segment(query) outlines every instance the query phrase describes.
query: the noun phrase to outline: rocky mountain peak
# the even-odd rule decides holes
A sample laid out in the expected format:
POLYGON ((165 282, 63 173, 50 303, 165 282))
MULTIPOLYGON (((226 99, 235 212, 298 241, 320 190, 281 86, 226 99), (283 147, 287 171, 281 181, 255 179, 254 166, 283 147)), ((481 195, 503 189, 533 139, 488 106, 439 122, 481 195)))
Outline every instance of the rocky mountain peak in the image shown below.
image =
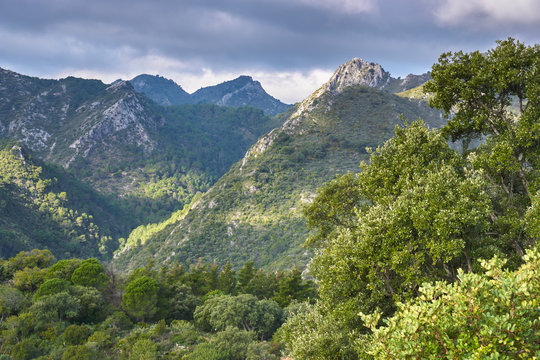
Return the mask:
POLYGON ((356 85, 366 86, 376 88, 383 88, 391 79, 390 74, 383 69, 379 64, 365 61, 359 58, 354 58, 349 61, 339 66, 325 86, 325 90, 339 93, 346 87, 356 85))

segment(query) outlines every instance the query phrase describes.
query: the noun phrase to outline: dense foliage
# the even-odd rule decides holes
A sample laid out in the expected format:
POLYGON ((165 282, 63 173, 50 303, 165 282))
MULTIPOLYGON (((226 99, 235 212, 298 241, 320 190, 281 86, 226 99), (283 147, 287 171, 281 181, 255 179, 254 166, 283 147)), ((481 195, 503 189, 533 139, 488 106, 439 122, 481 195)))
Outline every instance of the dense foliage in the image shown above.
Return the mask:
POLYGON ((7 141, 1 144, 0 153, 0 258, 7 258, 16 254, 22 250, 29 250, 37 246, 51 249, 58 257, 81 256, 110 256, 117 245, 115 239, 128 229, 131 222, 121 209, 62 170, 33 158, 15 142, 7 141))
POLYGON ((249 262, 236 272, 227 264, 220 268, 216 263, 208 264, 200 263, 188 269, 181 266, 156 269, 153 263, 138 269, 125 278, 95 259, 69 259, 57 261, 49 250, 32 250, 0 262, 0 357, 8 359, 157 359, 278 359, 282 345, 272 337, 294 307, 301 303, 314 300, 316 293, 314 282, 303 280, 298 270, 270 273, 263 272, 249 262))
POLYGON ((451 284, 441 282, 426 284, 420 289, 420 295, 410 302, 398 304, 398 310, 394 316, 384 321, 385 325, 377 328, 378 313, 364 319, 372 325, 373 337, 369 351, 375 359, 450 358, 462 359, 466 358, 531 359, 540 354, 540 338, 538 331, 540 324, 540 254, 537 250, 528 252, 522 259, 526 262, 515 271, 504 270, 502 265, 506 262, 496 257, 489 261, 483 261, 484 273, 480 274, 459 272, 457 283, 451 284))
POLYGON ((540 46, 530 47, 508 38, 486 54, 445 53, 433 67, 432 80, 423 87, 430 92, 430 103, 444 111, 450 122, 440 131, 430 130, 419 120, 404 128, 396 127, 395 136, 371 153, 369 163, 361 163, 362 173, 344 175, 320 189, 316 198, 304 211, 314 233, 307 242, 318 249, 310 269, 319 282, 320 299, 288 321, 282 331, 293 357, 298 359, 423 358, 478 358, 488 354, 497 358, 528 358, 539 352, 538 307, 535 301, 540 285, 534 274, 538 266, 538 251, 532 251, 524 258, 525 251, 534 246, 538 237, 538 199, 540 188, 540 46), (451 149, 446 140, 463 140, 462 152, 451 149), (467 146, 476 137, 484 142, 472 150, 467 146), (501 257, 506 259, 506 270, 502 270, 501 257), (491 259, 495 259, 481 266, 481 259, 491 259), (378 328, 380 318, 387 326, 378 328))

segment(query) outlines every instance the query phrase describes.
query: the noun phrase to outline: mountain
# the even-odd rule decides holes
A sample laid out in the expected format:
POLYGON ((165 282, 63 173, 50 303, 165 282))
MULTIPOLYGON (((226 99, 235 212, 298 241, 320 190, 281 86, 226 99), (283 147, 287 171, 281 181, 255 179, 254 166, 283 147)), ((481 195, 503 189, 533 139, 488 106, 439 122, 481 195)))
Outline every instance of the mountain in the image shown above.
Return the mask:
POLYGON ((137 92, 143 93, 151 99, 160 105, 166 106, 186 104, 193 103, 190 99, 190 94, 183 90, 183 88, 172 80, 162 77, 158 75, 154 76, 145 74, 141 74, 129 81, 137 92))
POLYGON ((208 104, 196 104, 166 107, 159 106, 134 89, 130 82, 120 81, 108 85, 96 80, 87 80, 70 77, 58 80, 47 80, 29 77, 0 68, 0 138, 14 139, 38 158, 62 167, 100 192, 112 198, 123 208, 131 212, 133 219, 130 224, 160 221, 189 202, 197 192, 205 191, 239 159, 258 137, 280 124, 281 119, 265 116, 261 110, 253 108, 231 108, 208 104))
POLYGON ((196 103, 213 103, 219 105, 238 107, 239 106, 253 106, 262 109, 266 115, 275 115, 285 111, 291 106, 285 104, 271 96, 264 90, 259 82, 254 80, 249 76, 241 76, 235 79, 213 86, 202 88, 192 94, 192 101, 196 103))
POLYGON ((360 162, 367 159, 366 147, 375 148, 393 135, 395 124, 403 124, 400 115, 412 120, 421 117, 432 127, 443 126, 442 114, 430 108, 424 101, 400 97, 389 92, 390 87, 401 91, 415 84, 412 77, 407 80, 393 79, 380 65, 353 58, 338 68, 329 81, 307 98, 283 115, 286 119, 282 126, 269 132, 247 151, 243 159, 239 161, 205 194, 182 213, 176 213, 170 220, 147 229, 140 228, 137 233, 130 236, 115 257, 118 265, 130 268, 142 265, 151 257, 160 263, 174 261, 193 263, 199 258, 209 261, 216 259, 220 264, 229 261, 237 267, 247 261, 254 261, 259 267, 282 268, 307 264, 311 255, 310 251, 301 247, 309 232, 301 212, 303 205, 313 200, 319 187, 339 174, 358 171, 360 162))
POLYGON ((354 58, 339 67, 328 82, 323 86, 322 91, 340 92, 346 87, 353 85, 365 86, 393 93, 400 93, 417 87, 431 79, 430 74, 426 73, 420 75, 410 74, 403 79, 397 78, 393 78, 390 73, 384 70, 381 65, 358 58, 354 58))
POLYGON ((249 76, 241 76, 233 80, 229 81, 213 86, 201 88, 191 95, 186 92, 177 84, 173 81, 159 76, 144 75, 140 75, 129 81, 137 91, 143 93, 158 104, 163 105, 200 104, 206 103, 232 107, 251 106, 261 109, 266 114, 272 116, 286 111, 290 106, 285 104, 271 96, 264 90, 259 82, 254 80, 249 76))

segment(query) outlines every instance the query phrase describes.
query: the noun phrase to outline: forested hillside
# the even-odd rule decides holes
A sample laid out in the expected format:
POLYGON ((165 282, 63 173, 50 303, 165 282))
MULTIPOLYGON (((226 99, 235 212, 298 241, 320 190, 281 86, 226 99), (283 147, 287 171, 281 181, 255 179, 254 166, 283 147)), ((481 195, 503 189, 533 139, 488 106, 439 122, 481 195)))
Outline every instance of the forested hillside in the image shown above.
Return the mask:
POLYGON ((340 67, 329 81, 307 99, 283 115, 284 125, 262 137, 200 200, 192 204, 191 209, 181 216, 176 214, 164 223, 137 229, 126 242, 115 260, 118 266, 133 268, 142 264, 150 257, 159 261, 166 260, 193 263, 200 257, 208 261, 216 259, 221 262, 229 261, 237 267, 246 261, 253 261, 259 266, 270 268, 286 268, 294 265, 306 266, 313 253, 301 246, 309 232, 301 208, 313 200, 317 188, 337 175, 358 171, 359 163, 368 157, 366 148, 375 148, 392 136, 395 124, 404 124, 401 116, 413 120, 421 116, 433 127, 440 127, 445 123, 440 112, 432 109, 423 101, 400 97, 378 89, 396 82, 379 65, 354 59, 340 67))
MULTIPOLYGON (((58 80, 47 80, 29 77, 0 68, 0 138, 10 139, 35 161, 43 162, 43 169, 54 169, 48 163, 64 168, 51 175, 50 181, 58 187, 75 188, 67 183, 81 182, 86 184, 87 191, 68 195, 68 201, 80 203, 77 217, 89 214, 84 203, 100 202, 109 204, 109 209, 94 208, 92 225, 102 228, 99 237, 113 238, 104 254, 110 255, 120 237, 126 237, 135 226, 167 219, 172 212, 182 209, 197 193, 206 191, 263 134, 282 123, 280 118, 269 118, 259 109, 247 107, 231 108, 208 104, 162 107, 135 91, 129 83, 120 81, 107 85, 97 80, 88 80, 70 77, 58 80), (55 175, 63 178, 54 180, 55 175)), ((28 231, 16 230, 25 237, 14 239, 13 249, 0 254, 4 258, 15 254, 17 250, 29 250, 35 247, 46 247, 54 251, 55 256, 61 258, 69 254, 85 257, 98 255, 96 244, 80 246, 75 243, 67 249, 68 237, 52 240, 56 235, 33 231, 38 227, 30 224, 28 231)), ((2 227, 8 237, 22 220, 21 212, 13 210, 3 214, 2 227)), ((34 202, 28 194, 23 202, 34 202)))
POLYGON ((79 256, 84 257, 91 256, 109 258, 118 245, 116 239, 136 224, 129 215, 116 205, 63 170, 33 158, 14 141, 2 142, 0 154, 0 254, 2 258, 14 257, 19 251, 35 248, 43 248, 50 249, 60 258, 79 256))
POLYGON ((278 360, 282 349, 279 340, 272 340, 272 336, 285 320, 317 296, 314 282, 302 279, 300 271, 264 272, 247 262, 239 271, 233 271, 229 263, 224 265, 203 263, 187 268, 180 265, 153 269, 153 264, 138 269, 128 276, 121 276, 95 259, 82 260, 75 258, 57 261, 47 249, 20 253, 6 261, 0 259, 0 311, 1 315, 0 356, 7 359, 190 359, 195 360, 248 358, 278 360))

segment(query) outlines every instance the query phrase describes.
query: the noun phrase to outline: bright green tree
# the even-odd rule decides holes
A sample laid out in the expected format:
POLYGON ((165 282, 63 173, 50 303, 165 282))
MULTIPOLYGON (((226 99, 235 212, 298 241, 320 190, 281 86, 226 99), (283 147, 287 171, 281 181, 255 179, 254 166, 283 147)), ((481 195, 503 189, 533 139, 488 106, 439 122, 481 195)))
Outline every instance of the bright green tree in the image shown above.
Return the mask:
POLYGON ((59 261, 50 267, 47 271, 47 276, 46 274, 47 279, 57 278, 66 280, 70 281, 74 271, 81 265, 82 261, 81 259, 65 259, 59 261))
POLYGON ((492 211, 486 183, 481 173, 469 168, 459 153, 451 149, 438 131, 428 129, 421 120, 404 128, 396 127, 396 135, 371 154, 369 163, 361 163, 362 172, 355 176, 349 175, 337 179, 319 191, 319 195, 305 211, 309 222, 315 232, 311 242, 320 249, 309 268, 319 283, 319 303, 300 326, 291 326, 291 351, 306 359, 320 359, 319 355, 333 352, 338 359, 356 359, 360 354, 355 353, 353 334, 366 331, 359 316, 359 311, 370 312, 380 307, 386 315, 394 311, 394 301, 415 296, 421 283, 435 279, 456 280, 458 268, 475 269, 474 259, 494 249, 493 244, 483 234, 489 227, 489 216, 492 211), (338 334, 339 342, 333 341, 328 329, 333 329, 338 334), (346 196, 358 198, 349 200, 342 206, 339 200, 346 196), (325 319, 325 321, 309 321, 310 317, 325 319), (306 353, 299 349, 310 349, 306 353))
POLYGON ((129 315, 138 320, 150 319, 155 315, 158 310, 157 304, 158 302, 158 293, 160 287, 156 280, 153 279, 146 276, 142 276, 128 283, 128 284, 122 298, 122 307, 129 315))
POLYGON ((157 351, 156 344, 152 340, 148 339, 138 339, 133 346, 132 351, 128 359, 131 360, 153 360, 157 358, 157 351))
POLYGON ((69 290, 70 282, 62 279, 52 278, 53 279, 46 280, 33 295, 34 302, 35 301, 44 296, 56 294, 62 292, 66 292, 69 290))
POLYGON ((83 261, 79 267, 74 271, 71 277, 72 284, 78 285, 92 287, 99 289, 103 289, 107 286, 108 278, 105 274, 104 266, 96 259, 88 259, 83 261))
POLYGON ((370 348, 369 353, 377 359, 411 359, 426 358, 449 359, 466 359, 495 358, 503 360, 536 358, 540 352, 540 334, 538 330, 540 326, 540 252, 536 250, 527 253, 524 257, 525 263, 516 271, 503 270, 504 261, 497 257, 482 263, 486 273, 480 274, 459 272, 459 282, 451 284, 443 282, 432 284, 424 284, 420 291, 420 296, 412 301, 398 304, 398 310, 394 316, 384 321, 385 325, 377 328, 379 313, 364 317, 367 323, 372 326, 373 334, 368 341, 360 341, 358 346, 370 348))
POLYGON ((18 270, 22 270, 26 268, 46 268, 51 265, 55 262, 55 258, 49 250, 44 250, 34 249, 30 251, 23 251, 19 253, 14 257, 9 259, 7 265, 12 274, 13 273, 18 270))

